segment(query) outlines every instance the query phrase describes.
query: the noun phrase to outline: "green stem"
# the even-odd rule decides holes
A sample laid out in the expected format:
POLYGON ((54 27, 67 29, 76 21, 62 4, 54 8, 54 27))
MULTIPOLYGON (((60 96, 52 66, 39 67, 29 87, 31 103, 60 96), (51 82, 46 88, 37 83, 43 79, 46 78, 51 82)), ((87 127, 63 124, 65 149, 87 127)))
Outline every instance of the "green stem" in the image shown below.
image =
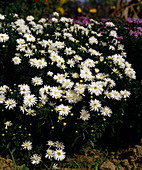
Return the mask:
POLYGON ((53 168, 52 167, 53 163, 52 161, 49 169, 53 168))
POLYGON ((49 168, 42 162, 45 167, 49 170, 51 169, 49 168))
POLYGON ((78 163, 72 159, 74 163, 78 166, 79 170, 81 170, 81 169, 78 163))
POLYGON ((17 168, 16 169, 16 164, 13 154, 10 150, 9 148, 9 151, 11 155, 14 166, 14 169, 16 170, 17 168))

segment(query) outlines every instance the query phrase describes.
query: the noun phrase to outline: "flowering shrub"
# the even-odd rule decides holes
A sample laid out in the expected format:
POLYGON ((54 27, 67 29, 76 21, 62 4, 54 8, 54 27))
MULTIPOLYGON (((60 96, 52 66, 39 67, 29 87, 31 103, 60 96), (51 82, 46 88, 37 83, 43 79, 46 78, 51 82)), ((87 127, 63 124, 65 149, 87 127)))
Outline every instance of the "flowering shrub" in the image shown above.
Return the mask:
POLYGON ((108 29, 101 31, 102 24, 92 19, 91 24, 87 23, 83 25, 74 24, 72 19, 63 17, 59 18, 58 13, 54 12, 52 18, 47 19, 42 18, 36 22, 33 16, 28 16, 25 20, 20 18, 16 15, 11 15, 8 17, 0 16, 1 21, 0 46, 0 53, 1 57, 0 62, 1 66, 0 85, 0 103, 1 115, 0 124, 1 134, 0 138, 1 144, 0 149, 2 153, 9 149, 15 152, 16 158, 20 157, 29 162, 31 158, 31 163, 37 166, 43 161, 49 164, 52 158, 56 162, 64 160, 66 153, 71 154, 81 148, 84 144, 97 141, 105 131, 105 128, 109 126, 109 121, 120 122, 127 106, 126 100, 131 94, 130 89, 131 81, 136 78, 135 72, 127 60, 127 55, 123 45, 117 39, 117 29, 114 29, 115 25, 111 22, 104 23, 108 29))

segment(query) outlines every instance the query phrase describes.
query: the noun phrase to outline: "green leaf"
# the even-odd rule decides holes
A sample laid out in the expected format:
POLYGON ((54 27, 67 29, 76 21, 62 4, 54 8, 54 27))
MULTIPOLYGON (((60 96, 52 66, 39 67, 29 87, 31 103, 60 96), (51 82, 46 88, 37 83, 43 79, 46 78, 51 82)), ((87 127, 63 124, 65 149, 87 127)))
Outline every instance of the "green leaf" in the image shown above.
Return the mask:
POLYGON ((20 170, 29 170, 29 168, 27 168, 25 164, 24 164, 20 166, 19 169, 20 170))
POLYGON ((91 165, 89 164, 88 163, 88 167, 91 168, 91 165))

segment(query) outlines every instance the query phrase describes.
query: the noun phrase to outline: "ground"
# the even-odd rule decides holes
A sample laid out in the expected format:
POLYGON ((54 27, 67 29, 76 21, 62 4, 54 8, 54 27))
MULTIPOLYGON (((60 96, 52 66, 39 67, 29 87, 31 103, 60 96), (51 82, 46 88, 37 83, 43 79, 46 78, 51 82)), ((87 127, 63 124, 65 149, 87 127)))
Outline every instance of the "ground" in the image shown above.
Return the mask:
MULTIPOLYGON (((80 155, 74 155, 74 157, 72 158, 68 158, 67 157, 66 162, 60 164, 61 169, 60 167, 59 169, 68 170, 75 170, 79 169, 84 170, 90 169, 95 170, 93 169, 108 170, 142 170, 142 140, 141 140, 139 145, 135 145, 132 147, 128 147, 127 149, 115 152, 111 152, 101 151, 102 150, 87 148, 89 149, 83 149, 81 152, 83 153, 80 155)), ((7 158, 4 158, 0 157, 0 170, 14 170, 14 166, 11 159, 10 160, 8 155, 7 158)))

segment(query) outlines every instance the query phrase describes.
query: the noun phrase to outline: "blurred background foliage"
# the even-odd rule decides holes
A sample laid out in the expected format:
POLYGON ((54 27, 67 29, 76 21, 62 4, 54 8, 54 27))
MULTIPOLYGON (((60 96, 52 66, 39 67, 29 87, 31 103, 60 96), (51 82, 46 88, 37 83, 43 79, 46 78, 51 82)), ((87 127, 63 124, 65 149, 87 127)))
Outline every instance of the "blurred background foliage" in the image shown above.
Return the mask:
POLYGON ((7 15, 10 13, 15 13, 19 14, 19 16, 23 18, 27 16, 28 15, 32 15, 37 19, 43 17, 49 17, 49 15, 56 11, 60 13, 61 16, 72 17, 82 16, 94 18, 96 19, 104 17, 108 17, 112 16, 115 17, 117 16, 125 18, 125 19, 129 17, 136 18, 141 18, 142 16, 142 1, 140 0, 5 0, 1 0, 0 3, 0 13, 7 15))

